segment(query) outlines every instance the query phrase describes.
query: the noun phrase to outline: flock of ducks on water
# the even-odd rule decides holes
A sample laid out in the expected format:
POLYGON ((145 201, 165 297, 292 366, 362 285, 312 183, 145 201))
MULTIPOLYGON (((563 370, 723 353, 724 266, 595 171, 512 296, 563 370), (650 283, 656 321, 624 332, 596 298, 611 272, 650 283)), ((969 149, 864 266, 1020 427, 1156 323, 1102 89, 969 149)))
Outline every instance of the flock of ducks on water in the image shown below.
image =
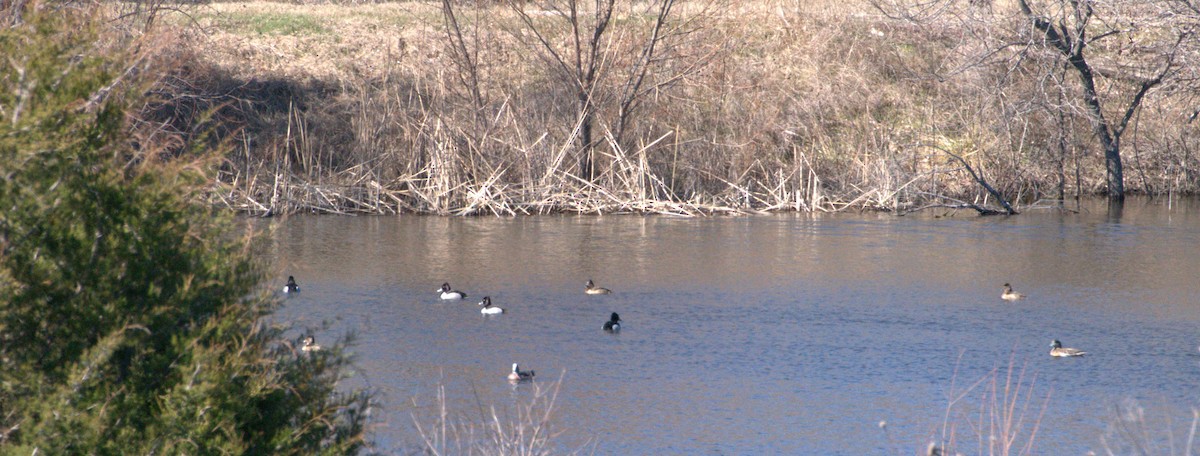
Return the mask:
MULTIPOLYGON (((1064 348, 1059 340, 1055 339, 1051 342, 1049 355, 1055 357, 1079 357, 1088 353, 1075 348, 1064 348)), ((535 371, 531 370, 525 371, 520 369, 518 363, 513 363, 511 372, 507 375, 507 379, 512 382, 520 382, 534 379, 535 371)), ((453 290, 447 281, 437 291, 441 300, 461 300, 467 298, 467 293, 453 290)), ((492 304, 490 296, 484 296, 478 305, 481 306, 481 314, 503 314, 505 310, 492 304)), ((1007 301, 1014 301, 1025 299, 1026 295, 1014 291, 1010 283, 1005 283, 1000 298, 1007 301)), ((618 313, 612 312, 609 320, 603 324, 602 329, 608 332, 619 332, 621 319, 618 313)), ((613 293, 609 289, 596 286, 590 278, 585 284, 585 293, 589 295, 605 295, 613 293)), ((320 351, 321 347, 316 343, 314 336, 307 336, 302 339, 301 350, 305 352, 320 351)), ((298 293, 300 289, 293 276, 289 276, 283 290, 284 293, 298 293)), ((927 450, 927 456, 945 456, 951 454, 931 442, 927 450)))
MULTIPOLYGON (((467 294, 453 289, 447 281, 437 291, 441 300, 461 300, 467 298, 467 294)), ((517 382, 534 379, 535 371, 523 371, 519 369, 518 363, 513 363, 511 373, 506 377, 511 381, 517 382)), ((490 296, 484 296, 479 304, 481 314, 488 315, 501 314, 505 312, 503 308, 493 305, 490 296)), ((612 312, 609 320, 602 325, 603 330, 611 333, 620 331, 620 324, 621 320, 617 312, 612 312)), ((592 295, 605 295, 613 293, 609 289, 596 286, 590 278, 585 284, 585 294, 592 295)), ((314 336, 306 336, 302 341, 301 350, 305 352, 320 351, 321 347, 316 343, 314 336)), ((293 276, 289 276, 283 290, 284 293, 298 293, 300 289, 293 276)))
MULTIPOLYGON (((1079 357, 1087 354, 1087 352, 1074 348, 1063 347, 1059 340, 1055 339, 1051 342, 1049 354, 1054 357, 1079 357)), ((461 300, 467 298, 467 294, 453 289, 447 281, 437 291, 441 300, 461 300)), ((501 314, 505 312, 503 308, 493 305, 490 296, 484 296, 479 304, 481 314, 488 315, 501 314)), ((521 371, 515 362, 507 379, 514 381, 530 380, 535 376, 534 371, 521 371)), ((1010 283, 1005 283, 1000 298, 1007 301, 1016 301, 1026 298, 1026 295, 1014 291, 1010 283)), ((621 319, 618 313, 612 311, 609 321, 603 322, 602 329, 608 332, 619 332, 621 319)), ((590 278, 585 284, 585 293, 589 295, 605 295, 613 293, 609 289, 596 286, 590 278)), ((318 351, 322 348, 316 343, 314 336, 307 336, 302 341, 301 350, 307 352, 318 351)), ((298 293, 300 289, 293 276, 289 276, 283 290, 284 293, 298 293)))
MULTIPOLYGON (((1074 348, 1064 348, 1059 340, 1055 339, 1050 344, 1051 349, 1049 354, 1054 357, 1074 357, 1086 355, 1087 352, 1074 348)), ((1026 295, 1014 291, 1010 283, 1005 283, 1000 297, 1004 300, 1009 301, 1016 301, 1026 298, 1026 295)))

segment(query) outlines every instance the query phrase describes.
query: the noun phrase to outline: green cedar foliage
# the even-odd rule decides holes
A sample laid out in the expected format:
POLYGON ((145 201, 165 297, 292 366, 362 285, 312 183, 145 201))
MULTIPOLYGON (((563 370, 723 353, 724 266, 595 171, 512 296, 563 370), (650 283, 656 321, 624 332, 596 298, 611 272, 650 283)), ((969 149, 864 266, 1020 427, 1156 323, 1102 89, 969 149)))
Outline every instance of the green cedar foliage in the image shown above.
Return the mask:
POLYGON ((0 26, 0 140, 0 454, 353 454, 365 449, 365 422, 371 398, 365 391, 344 392, 334 388, 349 362, 339 347, 309 354, 282 340, 283 328, 263 322, 279 302, 257 287, 264 277, 262 264, 252 255, 255 236, 240 236, 229 214, 190 202, 189 195, 205 181, 199 167, 183 158, 166 163, 144 158, 126 132, 126 113, 145 96, 133 79, 147 69, 131 71, 134 45, 114 46, 95 10, 77 5, 61 8, 16 6, 21 19, 0 26))

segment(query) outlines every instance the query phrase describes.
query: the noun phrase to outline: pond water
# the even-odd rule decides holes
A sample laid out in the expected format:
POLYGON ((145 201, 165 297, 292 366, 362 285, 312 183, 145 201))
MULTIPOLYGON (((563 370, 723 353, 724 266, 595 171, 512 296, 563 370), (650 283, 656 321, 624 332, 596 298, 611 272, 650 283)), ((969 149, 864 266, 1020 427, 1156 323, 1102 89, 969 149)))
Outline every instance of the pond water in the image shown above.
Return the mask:
POLYGON ((377 449, 393 455, 418 452, 421 439, 413 421, 429 426, 438 414, 438 388, 444 388, 447 414, 462 422, 480 422, 494 410, 505 419, 561 378, 551 420, 555 450, 583 448, 596 454, 917 454, 932 440, 951 440, 967 455, 1003 438, 1002 425, 1016 431, 1013 455, 1031 440, 1034 454, 1082 454, 1130 444, 1121 431, 1180 454, 1200 398, 1200 203, 1135 200, 1114 212, 1102 204, 1086 205, 1077 214, 1046 209, 1009 217, 866 214, 795 214, 702 218, 621 215, 491 218, 295 216, 271 221, 278 287, 293 274, 304 291, 288 297, 278 317, 312 329, 324 345, 354 331, 358 371, 344 385, 376 388, 384 405, 375 412, 377 449), (504 380, 514 362, 538 372, 537 382, 514 385, 504 380), (1083 358, 1052 358, 1048 354, 1052 338, 1090 353, 1083 358), (470 295, 466 301, 441 301, 434 291, 445 281, 470 295), (507 313, 481 316, 477 303, 486 294, 507 313), (600 330, 611 312, 619 312, 624 324, 619 335, 600 330), (1029 297, 1014 303, 998 298, 1005 281, 1029 297), (615 293, 588 297, 582 291, 588 278, 615 293))

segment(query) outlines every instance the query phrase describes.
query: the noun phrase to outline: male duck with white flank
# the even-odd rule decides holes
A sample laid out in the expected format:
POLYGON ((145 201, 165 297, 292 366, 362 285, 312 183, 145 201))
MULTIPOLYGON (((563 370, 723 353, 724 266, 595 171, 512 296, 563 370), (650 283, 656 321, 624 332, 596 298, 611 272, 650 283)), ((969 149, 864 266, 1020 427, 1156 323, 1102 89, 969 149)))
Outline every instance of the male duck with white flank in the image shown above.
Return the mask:
POLYGON ((594 282, 590 278, 586 284, 585 289, 585 293, 591 295, 602 295, 611 294, 611 290, 604 288, 595 286, 594 282))
POLYGON ((621 327, 620 326, 620 322, 621 320, 619 316, 616 312, 613 312, 610 317, 610 320, 603 324, 603 330, 609 332, 619 332, 621 327))
POLYGON ((1061 342, 1056 339, 1052 341, 1051 345, 1050 355, 1054 357, 1073 357, 1086 355, 1088 353, 1081 350, 1073 348, 1063 348, 1061 342))
POLYGON ((1005 283, 1003 293, 1002 291, 1001 297, 1003 300, 1014 301, 1023 299, 1027 296, 1013 291, 1012 287, 1009 283, 1005 283))
POLYGON ((1026 295, 1014 291, 1009 283, 1005 283, 1003 286, 1003 290, 1001 295, 1001 299, 1009 301, 1014 301, 1026 298, 1026 295))
POLYGON ((306 336, 302 341, 302 345, 301 350, 306 352, 319 351, 321 350, 321 346, 317 345, 313 336, 306 336))
POLYGON ((511 381, 516 382, 533 379, 535 375, 535 372, 531 370, 529 371, 520 371, 517 363, 513 363, 512 367, 512 371, 507 378, 511 381))
POLYGON ((300 291, 300 290, 293 276, 289 276, 283 290, 284 293, 295 293, 300 291))
POLYGON ((492 305, 491 300, 489 296, 485 296, 481 302, 477 305, 484 306, 481 310, 481 314, 499 314, 504 313, 504 309, 492 305))
POLYGON ((459 291, 453 291, 448 283, 444 283, 437 291, 441 292, 440 293, 440 299, 445 300, 460 300, 465 298, 468 296, 464 293, 459 291))

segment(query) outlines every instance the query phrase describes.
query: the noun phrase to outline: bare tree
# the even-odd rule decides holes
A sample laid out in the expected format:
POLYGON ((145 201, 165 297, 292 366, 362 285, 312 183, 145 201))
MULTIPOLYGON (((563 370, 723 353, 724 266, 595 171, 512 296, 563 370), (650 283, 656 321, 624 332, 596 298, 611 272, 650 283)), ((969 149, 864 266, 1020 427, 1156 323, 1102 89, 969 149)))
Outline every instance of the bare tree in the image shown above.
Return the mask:
POLYGON ((594 0, 590 6, 579 0, 541 3, 541 12, 549 20, 538 20, 518 2, 509 2, 510 6, 536 41, 528 44, 533 46, 573 94, 578 127, 577 142, 580 148, 579 161, 580 176, 592 180, 596 175, 594 150, 602 135, 596 133, 598 113, 607 108, 615 109, 615 119, 608 123, 612 137, 619 143, 623 137, 641 99, 651 90, 658 89, 678 79, 684 73, 696 70, 694 65, 681 73, 650 83, 650 75, 664 63, 661 55, 664 42, 679 30, 668 30, 668 25, 676 0, 657 0, 647 3, 647 12, 654 18, 649 30, 638 46, 637 57, 622 80, 610 81, 621 68, 614 66, 613 43, 617 41, 610 35, 617 0, 594 0), (558 43, 549 31, 554 20, 566 24, 568 32, 566 44, 558 43))
POLYGON ((1177 67, 1175 63, 1182 42, 1193 33, 1190 29, 1181 30, 1167 38, 1175 41, 1165 46, 1152 46, 1155 54, 1148 57, 1154 67, 1135 66, 1124 71, 1117 69, 1110 71, 1094 66, 1084 52, 1098 41, 1127 35, 1131 48, 1137 45, 1129 35, 1134 33, 1137 23, 1131 18, 1117 18, 1111 23, 1097 18, 1094 2, 1086 0, 1057 0, 1041 7, 1050 11, 1057 11, 1056 17, 1034 10, 1028 0, 1018 0, 1021 12, 1029 19, 1036 33, 1032 34, 1032 44, 1041 44, 1059 53, 1079 77, 1083 97, 1095 134, 1103 150, 1106 164, 1108 195, 1110 199, 1123 200, 1125 193, 1120 145, 1122 136, 1148 92, 1174 73, 1177 67), (1132 86, 1132 96, 1122 104, 1119 95, 1111 97, 1118 108, 1119 120, 1114 121, 1107 119, 1096 80, 1097 75, 1132 86), (1095 36, 1089 36, 1089 30, 1095 30, 1095 36))
POLYGON ((1043 98, 1042 102, 1059 109, 1058 122, 1069 122, 1073 116, 1083 116, 1091 124, 1091 133, 1099 143, 1105 162, 1107 195, 1111 200, 1122 201, 1126 192, 1121 151, 1122 137, 1153 89, 1185 83, 1181 78, 1181 55, 1196 55, 1196 8, 1187 1, 1167 0, 1018 0, 1014 3, 994 4, 988 1, 986 12, 979 11, 979 2, 971 2, 965 7, 952 0, 919 1, 899 0, 872 0, 874 5, 886 14, 912 22, 952 24, 967 32, 962 47, 973 49, 960 65, 948 73, 959 74, 989 63, 1002 65, 1006 70, 995 77, 1008 78, 1014 73, 1023 73, 1042 84, 1042 90, 1022 95, 1043 98), (1075 84, 1053 76, 1064 69, 1078 77, 1075 84), (1067 103, 1055 102, 1067 93, 1070 99, 1067 103), (1063 84, 1056 87, 1043 87, 1057 81, 1063 84))
POLYGON ((594 100, 603 65, 601 60, 603 40, 613 15, 615 0, 595 0, 592 11, 582 12, 579 0, 567 0, 564 5, 550 5, 550 11, 556 16, 566 21, 570 29, 570 45, 565 51, 552 43, 551 39, 518 2, 511 2, 512 9, 518 14, 528 30, 533 33, 549 62, 570 86, 576 99, 579 128, 578 141, 580 145, 579 169, 582 177, 591 179, 594 175, 592 151, 596 142, 593 131, 596 106, 594 100))
MULTIPOLYGON (((473 29, 470 44, 464 36, 463 28, 460 24, 459 17, 451 0, 442 0, 442 7, 443 18, 446 24, 445 30, 447 34, 449 54, 457 70, 454 75, 460 85, 467 91, 477 118, 485 103, 480 87, 479 48, 478 28, 473 29)), ((477 13, 476 18, 477 23, 479 18, 477 13)))

